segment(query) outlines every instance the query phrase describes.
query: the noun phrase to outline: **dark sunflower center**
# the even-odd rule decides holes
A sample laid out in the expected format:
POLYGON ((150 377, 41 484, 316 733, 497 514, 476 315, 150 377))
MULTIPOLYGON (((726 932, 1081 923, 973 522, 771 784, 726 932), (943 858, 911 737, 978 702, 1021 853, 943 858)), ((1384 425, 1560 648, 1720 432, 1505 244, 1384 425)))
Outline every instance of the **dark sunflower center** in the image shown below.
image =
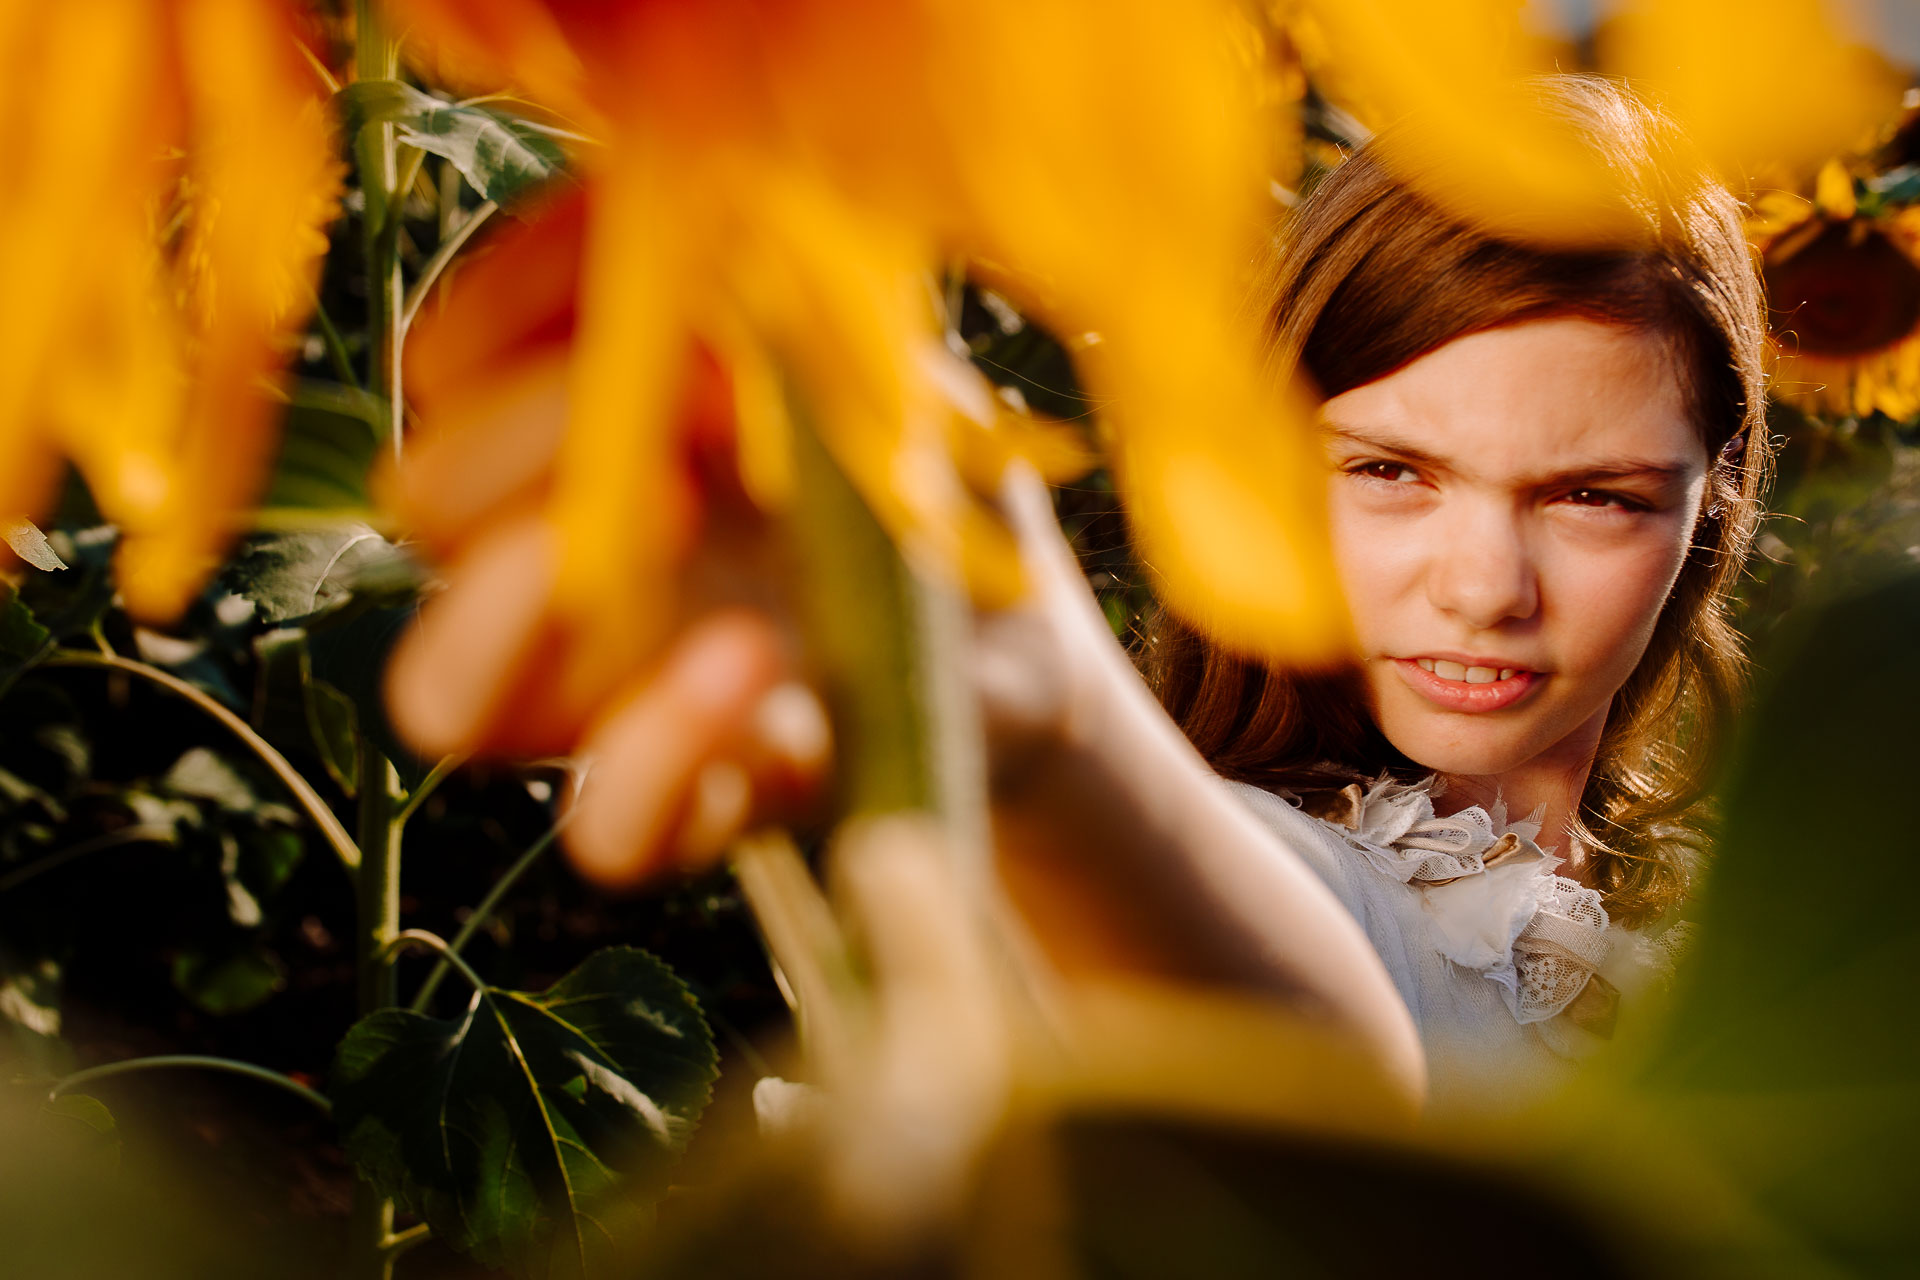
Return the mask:
POLYGON ((1773 328, 1803 355, 1826 357, 1860 357, 1887 348, 1907 337, 1920 322, 1920 268, 1877 228, 1861 228, 1859 224, 1835 223, 1783 262, 1766 264, 1765 275, 1773 328))

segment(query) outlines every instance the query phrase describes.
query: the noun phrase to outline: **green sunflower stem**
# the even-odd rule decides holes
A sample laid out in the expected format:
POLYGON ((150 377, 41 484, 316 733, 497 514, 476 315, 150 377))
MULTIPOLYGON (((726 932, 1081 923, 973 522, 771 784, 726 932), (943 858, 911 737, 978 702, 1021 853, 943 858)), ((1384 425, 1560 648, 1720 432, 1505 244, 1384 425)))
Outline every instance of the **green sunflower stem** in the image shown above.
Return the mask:
MULTIPOLYGON (((398 1003, 393 964, 394 941, 400 936, 399 917, 400 850, 403 827, 399 778, 391 763, 364 738, 360 744, 357 827, 362 859, 358 874, 355 943, 359 1015, 363 1017, 398 1003)), ((384 1246, 393 1234, 394 1204, 362 1180, 356 1183, 350 1217, 350 1275, 357 1280, 389 1280, 396 1254, 384 1246)))
MULTIPOLYGON (((972 892, 954 906, 987 927, 990 874, 985 748, 965 650, 972 636, 969 606, 959 587, 918 571, 906 560, 824 444, 796 413, 793 539, 801 561, 799 610, 822 682, 835 733, 836 812, 842 820, 905 811, 932 815, 942 828, 961 883, 972 892)), ((867 1020, 868 982, 816 881, 784 833, 761 833, 743 840, 735 853, 735 873, 794 1012, 813 1071, 828 1079, 857 1051, 858 1027, 867 1020)))
MULTIPOLYGON (((398 189, 396 138, 390 122, 369 123, 353 141, 357 174, 364 201, 362 231, 368 281, 369 388, 389 405, 388 431, 397 458, 402 444, 401 311, 404 296, 397 237, 406 194, 398 189)), ((399 850, 402 826, 397 777, 390 762, 369 743, 361 741, 358 828, 362 859, 358 874, 355 948, 360 1014, 364 1016, 396 1003, 395 981, 388 949, 398 932, 399 850)), ((356 1181, 349 1221, 348 1275, 357 1280, 391 1280, 396 1252, 391 1249, 395 1204, 364 1181, 356 1181)), ((355 74, 363 83, 392 79, 397 69, 397 48, 379 19, 377 0, 355 0, 355 74)))
POLYGON ((984 872, 988 837, 983 737, 968 673, 969 605, 960 587, 918 571, 900 552, 816 433, 799 424, 795 431, 796 490, 795 535, 803 560, 802 616, 822 669, 835 730, 840 813, 843 817, 908 810, 930 811, 941 818, 956 856, 966 861, 968 878, 984 872))
MULTIPOLYGON (((363 198, 363 242, 368 280, 369 389, 384 397, 389 407, 389 434, 397 457, 401 447, 402 411, 400 366, 403 332, 399 323, 403 302, 403 283, 398 246, 406 193, 399 189, 398 150, 393 124, 383 121, 365 125, 354 141, 357 174, 363 198)), ((355 0, 357 42, 355 59, 357 78, 367 82, 391 79, 397 72, 397 48, 379 23, 377 0, 355 0)))

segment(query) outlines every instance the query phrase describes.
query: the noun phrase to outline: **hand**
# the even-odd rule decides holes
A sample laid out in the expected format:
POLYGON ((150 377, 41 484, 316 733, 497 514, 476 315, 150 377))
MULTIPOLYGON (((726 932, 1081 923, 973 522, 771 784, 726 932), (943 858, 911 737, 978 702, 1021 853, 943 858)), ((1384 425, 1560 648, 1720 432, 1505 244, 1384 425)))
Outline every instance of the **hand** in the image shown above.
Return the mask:
MULTIPOLYGON (((416 446, 396 487, 430 542, 448 560, 447 585, 397 651, 389 674, 390 705, 398 725, 422 751, 571 752, 588 766, 588 779, 572 810, 565 842, 581 872, 606 886, 629 887, 662 868, 701 863, 719 854, 745 826, 810 817, 829 766, 831 732, 820 701, 797 679, 803 656, 782 585, 794 576, 773 527, 726 485, 704 482, 704 533, 678 576, 679 618, 660 653, 638 655, 597 707, 579 710, 561 687, 571 644, 550 614, 556 537, 538 513, 500 518, 517 504, 473 471, 504 452, 522 468, 545 461, 528 442, 552 437, 536 396, 502 402, 496 427, 484 420, 439 447, 431 437, 416 446), (452 494, 492 494, 485 524, 452 494), (476 434, 506 433, 516 448, 477 448, 476 434)), ((975 672, 996 777, 1016 778, 1067 735, 1099 672, 1133 679, 1055 521, 1047 488, 1030 470, 1011 468, 1002 502, 1019 537, 1032 591, 1016 609, 976 615, 975 672)))

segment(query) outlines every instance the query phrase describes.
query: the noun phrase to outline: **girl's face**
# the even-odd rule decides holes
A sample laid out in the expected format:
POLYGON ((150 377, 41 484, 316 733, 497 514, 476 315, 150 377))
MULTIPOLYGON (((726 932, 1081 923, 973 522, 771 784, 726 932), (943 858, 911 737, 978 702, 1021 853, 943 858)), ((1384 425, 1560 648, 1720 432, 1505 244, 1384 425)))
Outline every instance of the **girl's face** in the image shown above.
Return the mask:
POLYGON ((1613 697, 1637 665, 1683 562, 1706 487, 1707 454, 1691 423, 1671 353, 1655 335, 1576 318, 1532 320, 1459 338, 1389 375, 1327 400, 1323 411, 1335 558, 1354 619, 1370 710, 1385 737, 1410 760, 1443 773, 1491 777, 1537 764, 1579 770, 1589 764, 1613 697))

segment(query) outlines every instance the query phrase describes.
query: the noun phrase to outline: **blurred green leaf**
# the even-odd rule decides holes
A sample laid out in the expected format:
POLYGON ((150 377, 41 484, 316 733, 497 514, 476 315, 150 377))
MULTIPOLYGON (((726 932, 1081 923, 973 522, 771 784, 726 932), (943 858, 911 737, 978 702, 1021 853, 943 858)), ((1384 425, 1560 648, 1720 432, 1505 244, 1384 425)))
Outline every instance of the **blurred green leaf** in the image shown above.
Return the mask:
POLYGON ((22 584, 23 597, 30 603, 36 616, 56 639, 65 640, 87 636, 112 607, 115 591, 111 563, 119 535, 114 527, 97 525, 75 530, 53 529, 48 540, 69 565, 67 572, 33 576, 22 584))
POLYGON ((332 527, 255 535, 221 575, 221 587, 254 603, 258 621, 275 625, 299 620, 311 629, 321 617, 352 608, 355 612, 412 596, 419 584, 419 568, 402 550, 365 525, 349 524, 332 527))
POLYGON ((326 625, 311 632, 307 641, 314 679, 345 696, 354 706, 358 733, 391 761, 408 788, 416 785, 432 766, 421 759, 398 736, 386 718, 384 698, 384 671, 391 652, 418 612, 411 604, 404 606, 376 607, 363 611, 343 611, 326 619, 326 625))
POLYGON ((253 812, 257 807, 257 796, 250 783, 211 748, 195 747, 182 754, 161 781, 165 788, 177 795, 210 801, 222 809, 238 813, 253 812))
POLYGON ((311 1248, 310 1236, 297 1242, 254 1224, 250 1209, 209 1196, 197 1169, 145 1144, 123 1151, 113 1115, 95 1098, 69 1094, 48 1102, 43 1089, 0 1091, 0 1239, 5 1241, 0 1273, 35 1280, 100 1280, 104 1277, 138 1277, 142 1280, 252 1280, 315 1274, 291 1248, 311 1248))
POLYGON ((48 1078, 70 1069, 71 1052, 60 1038, 62 1027, 61 997, 62 973, 59 963, 47 956, 24 962, 8 949, 0 949, 0 1072, 11 1077, 48 1078))
POLYGON ((101 1137, 113 1137, 117 1143, 117 1124, 110 1110, 96 1098, 79 1093, 61 1095, 42 1104, 42 1113, 70 1121, 81 1129, 101 1137))
POLYGON ((40 1103, 40 1117, 53 1140, 60 1142, 78 1165, 109 1177, 118 1172, 121 1159, 121 1137, 115 1117, 103 1102, 86 1094, 70 1093, 40 1103))
POLYGON ((686 986, 658 959, 635 948, 611 948, 596 953, 541 995, 487 988, 475 993, 463 1017, 443 1021, 397 1008, 364 1018, 345 1037, 335 1059, 331 1091, 345 1146, 364 1178, 427 1220, 438 1239, 491 1265, 508 1265, 534 1277, 591 1275, 612 1240, 602 1213, 615 1209, 610 1192, 629 1207, 657 1195, 707 1102, 717 1063, 710 1032, 686 986))
POLYGON ((284 985, 285 972, 277 957, 267 950, 244 946, 222 954, 190 949, 176 957, 171 970, 171 982, 188 1000, 207 1013, 222 1016, 244 1012, 260 1005, 284 985))
POLYGON ((339 511, 366 509, 369 505, 367 477, 386 432, 385 403, 375 396, 347 387, 322 383, 303 383, 295 390, 283 418, 280 451, 264 503, 266 507, 339 511))
POLYGON ((306 709, 309 728, 325 769, 337 785, 350 796, 354 794, 358 774, 360 749, 355 705, 347 696, 321 681, 309 680, 306 686, 306 709))
POLYGON ((398 80, 359 81, 340 90, 351 134, 375 122, 393 122, 399 141, 448 159, 484 198, 499 203, 554 176, 564 165, 565 155, 551 130, 528 120, 477 105, 461 105, 437 99, 398 80))
POLYGON ((305 846, 298 831, 265 827, 253 827, 239 831, 240 853, 237 875, 256 893, 269 896, 284 887, 304 856, 305 846))
POLYGON ((1920 1033, 1911 1013, 1920 1003, 1920 920, 1901 888, 1920 854, 1920 840, 1903 828, 1900 807, 1920 769, 1920 670, 1914 663, 1914 637, 1920 634, 1920 579, 1909 576, 1802 617, 1763 660, 1767 687, 1743 725, 1743 742, 1723 793, 1726 822, 1715 867, 1696 918, 1699 936, 1660 1043, 1630 1086, 1654 1116, 1647 1127, 1702 1158, 1782 1237, 1852 1274, 1896 1274, 1920 1256, 1920 1170, 1911 1157, 1920 1135, 1920 1033))
POLYGON ((10 586, 0 582, 0 695, 4 693, 25 669, 42 656, 53 640, 49 631, 37 621, 33 612, 10 586))
POLYGON ((298 627, 281 627, 254 639, 257 672, 253 719, 256 727, 273 739, 296 734, 315 751, 328 775, 350 799, 356 794, 360 746, 357 711, 351 699, 313 675, 306 631, 298 627))

